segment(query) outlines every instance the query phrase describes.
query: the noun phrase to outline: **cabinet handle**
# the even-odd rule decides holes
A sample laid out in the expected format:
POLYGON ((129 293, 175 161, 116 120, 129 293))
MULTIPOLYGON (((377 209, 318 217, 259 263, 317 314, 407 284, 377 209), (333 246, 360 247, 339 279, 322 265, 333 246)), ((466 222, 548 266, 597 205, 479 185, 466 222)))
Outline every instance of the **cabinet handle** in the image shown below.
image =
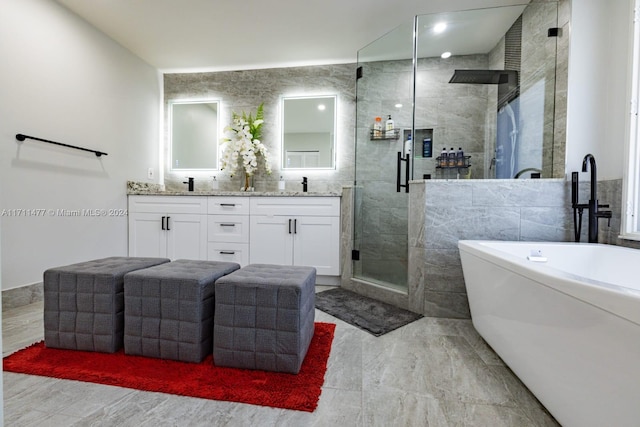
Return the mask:
POLYGON ((292 234, 291 227, 292 220, 290 218, 288 221, 288 233, 291 234, 292 234))
POLYGON ((297 219, 294 219, 294 234, 297 234, 297 219))
POLYGON ((170 217, 168 215, 166 218, 166 230, 169 231, 170 231, 169 224, 170 217))
POLYGON ((218 253, 227 255, 231 255, 235 254, 235 251, 221 251, 218 253))
POLYGON ((221 223, 220 226, 223 227, 235 227, 236 224, 230 223, 221 223))
POLYGON ((163 216, 162 215, 161 226, 162 230, 165 230, 165 218, 167 217, 163 216))
POLYGON ((225 203, 220 203, 220 206, 223 207, 234 207, 237 205, 233 204, 225 203))

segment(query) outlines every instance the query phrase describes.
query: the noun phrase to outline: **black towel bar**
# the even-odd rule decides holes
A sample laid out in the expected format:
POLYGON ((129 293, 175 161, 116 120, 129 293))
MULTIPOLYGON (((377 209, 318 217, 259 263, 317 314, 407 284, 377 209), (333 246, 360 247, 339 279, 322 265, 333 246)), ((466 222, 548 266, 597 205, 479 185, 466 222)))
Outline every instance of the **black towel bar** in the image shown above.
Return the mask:
POLYGON ((107 153, 95 150, 80 147, 62 143, 52 141, 44 139, 26 135, 22 134, 16 134, 16 139, 19 141, 23 141, 26 139, 31 139, 44 142, 53 144, 67 147, 79 150, 86 151, 94 153, 98 157, 104 155, 108 155, 107 153))

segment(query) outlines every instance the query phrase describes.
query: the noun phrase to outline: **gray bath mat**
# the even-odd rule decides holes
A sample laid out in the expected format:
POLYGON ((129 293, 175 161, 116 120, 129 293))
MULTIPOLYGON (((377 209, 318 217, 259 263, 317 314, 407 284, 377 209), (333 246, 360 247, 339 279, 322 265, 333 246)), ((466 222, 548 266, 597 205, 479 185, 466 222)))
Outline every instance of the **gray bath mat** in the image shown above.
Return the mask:
POLYGON ((334 316, 339 319, 344 321, 368 332, 375 336, 380 336, 423 317, 423 316, 355 293, 341 288, 335 288, 315 294, 315 305, 318 309, 334 316))

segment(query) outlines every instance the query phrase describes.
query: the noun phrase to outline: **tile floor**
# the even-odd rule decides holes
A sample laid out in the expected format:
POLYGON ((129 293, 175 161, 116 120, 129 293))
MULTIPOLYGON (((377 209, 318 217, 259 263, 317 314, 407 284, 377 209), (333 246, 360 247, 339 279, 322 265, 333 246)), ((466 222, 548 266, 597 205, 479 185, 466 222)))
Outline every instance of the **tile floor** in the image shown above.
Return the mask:
MULTIPOLYGON (((556 422, 477 334, 468 320, 425 318, 378 338, 373 336, 316 309, 316 321, 331 322, 337 325, 324 386, 318 408, 312 413, 138 391, 123 388, 4 372, 4 414, 6 426, 271 426, 446 426, 501 427, 559 426, 556 422)), ((3 350, 5 356, 43 338, 42 309, 41 302, 3 312, 3 350)))

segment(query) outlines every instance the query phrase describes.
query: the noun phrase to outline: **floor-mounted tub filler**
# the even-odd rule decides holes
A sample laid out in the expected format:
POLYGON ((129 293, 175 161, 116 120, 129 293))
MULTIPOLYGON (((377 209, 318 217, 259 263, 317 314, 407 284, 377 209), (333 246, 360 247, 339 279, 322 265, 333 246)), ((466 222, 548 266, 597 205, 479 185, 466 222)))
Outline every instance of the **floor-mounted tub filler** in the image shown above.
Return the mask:
POLYGON ((565 427, 610 426, 640 426, 640 250, 596 244, 480 241, 459 241, 459 247, 473 324, 479 333, 558 421, 565 427))

